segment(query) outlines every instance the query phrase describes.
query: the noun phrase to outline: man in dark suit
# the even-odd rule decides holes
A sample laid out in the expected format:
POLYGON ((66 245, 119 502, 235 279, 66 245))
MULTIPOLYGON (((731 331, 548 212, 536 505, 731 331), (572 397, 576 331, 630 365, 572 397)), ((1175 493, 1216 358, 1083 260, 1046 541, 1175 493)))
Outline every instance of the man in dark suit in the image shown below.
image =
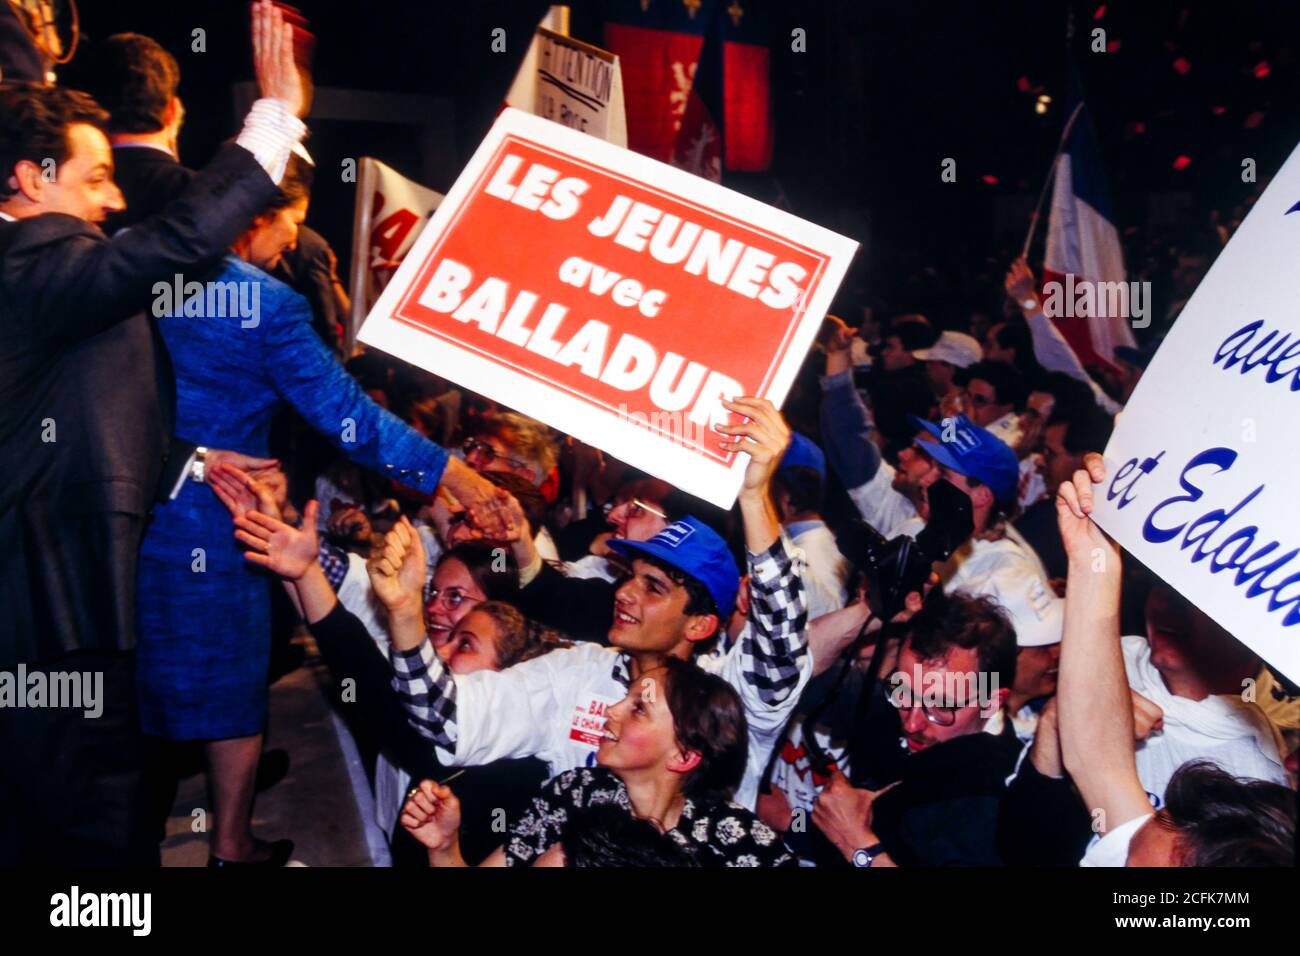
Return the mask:
POLYGON ((262 92, 242 130, 161 214, 110 240, 96 225, 123 206, 105 133, 107 115, 84 93, 27 84, 0 84, 0 476, 0 670, 23 700, 0 707, 0 865, 34 861, 97 865, 157 861, 140 790, 141 753, 133 677, 135 570, 141 536, 154 495, 191 462, 168 455, 174 398, 166 356, 148 314, 155 284, 208 268, 274 196, 290 150, 305 130, 295 114, 301 107, 301 83, 293 61, 290 29, 270 3, 254 6, 254 61, 262 92), (47 698, 38 704, 18 678, 33 676, 83 691, 77 706, 47 698))

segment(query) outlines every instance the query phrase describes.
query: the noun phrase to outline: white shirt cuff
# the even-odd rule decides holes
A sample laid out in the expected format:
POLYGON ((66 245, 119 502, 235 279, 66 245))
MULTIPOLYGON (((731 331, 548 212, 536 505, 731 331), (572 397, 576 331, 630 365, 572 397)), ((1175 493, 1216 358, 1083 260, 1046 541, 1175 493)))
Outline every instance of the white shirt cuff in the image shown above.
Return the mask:
POLYGON ((283 100, 272 98, 262 98, 255 101, 250 109, 236 143, 250 152, 274 182, 278 185, 284 176, 290 154, 306 133, 306 126, 289 108, 283 100))
POLYGON ((190 477, 194 463, 196 459, 197 452, 192 452, 185 465, 181 470, 177 479, 168 496, 168 500, 175 500, 179 494, 185 483, 190 477))

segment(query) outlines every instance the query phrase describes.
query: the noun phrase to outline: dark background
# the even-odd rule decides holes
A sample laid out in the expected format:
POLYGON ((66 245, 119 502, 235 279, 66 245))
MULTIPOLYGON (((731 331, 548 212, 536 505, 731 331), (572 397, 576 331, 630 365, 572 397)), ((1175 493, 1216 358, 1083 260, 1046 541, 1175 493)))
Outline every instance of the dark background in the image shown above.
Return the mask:
MULTIPOLYGON (((924 299, 926 285, 942 285, 970 298, 992 293, 1010 252, 1018 250, 1062 128, 1067 49, 1079 65, 1108 170, 1116 213, 1132 257, 1158 228, 1201 233, 1213 208, 1227 216, 1259 187, 1241 182, 1242 159, 1254 158, 1263 183, 1300 140, 1296 51, 1300 4, 1290 0, 1214 2, 971 2, 967 0, 831 0, 803 3, 750 0, 745 6, 766 6, 770 21, 776 151, 770 174, 727 175, 726 184, 768 201, 778 198, 797 214, 851 235, 864 243, 851 284, 902 307, 924 299), (946 156, 957 160, 957 182, 940 182, 940 163, 946 156), (1110 52, 1092 53, 1092 28, 1104 27, 1110 52), (806 30, 807 53, 790 52, 790 31, 806 30), (1039 88, 1053 98, 1045 115, 1033 112, 1039 88), (1066 22, 1072 8, 1077 34, 1067 48, 1066 22)), ((417 93, 448 98, 455 112, 454 137, 446 146, 444 191, 493 119, 546 2, 480 0, 470 3, 299 0, 316 36, 314 71, 317 86, 417 93), (507 52, 491 52, 491 30, 506 29, 507 52)), ((199 166, 219 141, 237 128, 230 85, 251 78, 246 4, 233 0, 83 2, 81 11, 84 42, 128 29, 153 35, 178 57, 188 118, 181 139, 182 161, 199 166), (207 51, 191 53, 191 30, 206 30, 207 51)), ((321 171, 311 218, 348 262, 353 187, 334 174, 343 156, 373 155, 413 175, 401 136, 372 131, 342 135, 336 130, 309 143, 321 171)), ((597 0, 573 2, 572 35, 600 44, 603 5, 597 0)))

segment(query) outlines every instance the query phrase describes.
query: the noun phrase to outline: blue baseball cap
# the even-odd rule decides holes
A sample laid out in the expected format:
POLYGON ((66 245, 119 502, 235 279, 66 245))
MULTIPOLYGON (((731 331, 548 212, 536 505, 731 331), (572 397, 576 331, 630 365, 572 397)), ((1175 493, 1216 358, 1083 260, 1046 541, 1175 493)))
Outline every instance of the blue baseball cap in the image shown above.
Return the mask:
POLYGON ((1000 502, 1007 503, 1014 499, 1018 490, 1019 464, 1014 452, 1007 444, 987 430, 975 425, 963 414, 944 420, 938 425, 917 416, 910 416, 917 426, 933 437, 936 441, 919 444, 921 448, 936 461, 965 476, 976 479, 989 487, 1000 502))
POLYGON ((698 580, 711 595, 723 619, 728 617, 734 607, 740 579, 734 558, 723 539, 710 527, 691 515, 670 524, 649 540, 642 541, 614 538, 607 540, 607 546, 616 553, 629 558, 651 556, 698 580))
POLYGON ((791 467, 802 466, 812 468, 824 479, 826 472, 825 455, 821 449, 810 439, 803 435, 792 431, 790 442, 784 455, 779 465, 779 471, 791 467))

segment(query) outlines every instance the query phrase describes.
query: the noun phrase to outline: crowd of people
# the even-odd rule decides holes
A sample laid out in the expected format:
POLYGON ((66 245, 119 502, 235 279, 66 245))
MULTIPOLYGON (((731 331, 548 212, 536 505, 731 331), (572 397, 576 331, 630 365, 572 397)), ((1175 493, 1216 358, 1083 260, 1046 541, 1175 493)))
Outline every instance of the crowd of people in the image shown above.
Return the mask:
POLYGON ((175 147, 183 116, 176 59, 149 37, 125 33, 100 41, 87 92, 38 83, 0 82, 0 595, 6 615, 0 667, 103 675, 104 715, 38 709, 0 713, 0 863, 153 864, 184 754, 202 753, 211 799, 210 866, 284 866, 294 844, 253 835, 253 801, 278 776, 264 744, 272 663, 305 627, 334 681, 332 700, 368 753, 378 823, 399 866, 948 866, 1289 865, 1294 856, 1300 691, 1184 597, 1129 559, 1089 518, 1107 439, 1149 356, 1126 351, 1104 370, 1086 367, 1044 311, 1027 261, 1005 262, 1005 308, 987 327, 910 310, 891 315, 846 294, 828 318, 783 411, 765 398, 738 396, 723 403, 741 424, 719 428, 748 460, 736 506, 723 511, 515 410, 374 351, 343 355, 346 298, 327 239, 309 230, 313 160, 303 146, 308 84, 293 55, 292 30, 272 3, 254 4, 252 37, 259 93, 237 136, 197 171, 182 166, 175 147), (158 309, 157 287, 179 276, 222 288, 255 289, 256 314, 214 308, 203 294, 158 309), (889 564, 901 541, 947 542, 919 579, 889 564))

